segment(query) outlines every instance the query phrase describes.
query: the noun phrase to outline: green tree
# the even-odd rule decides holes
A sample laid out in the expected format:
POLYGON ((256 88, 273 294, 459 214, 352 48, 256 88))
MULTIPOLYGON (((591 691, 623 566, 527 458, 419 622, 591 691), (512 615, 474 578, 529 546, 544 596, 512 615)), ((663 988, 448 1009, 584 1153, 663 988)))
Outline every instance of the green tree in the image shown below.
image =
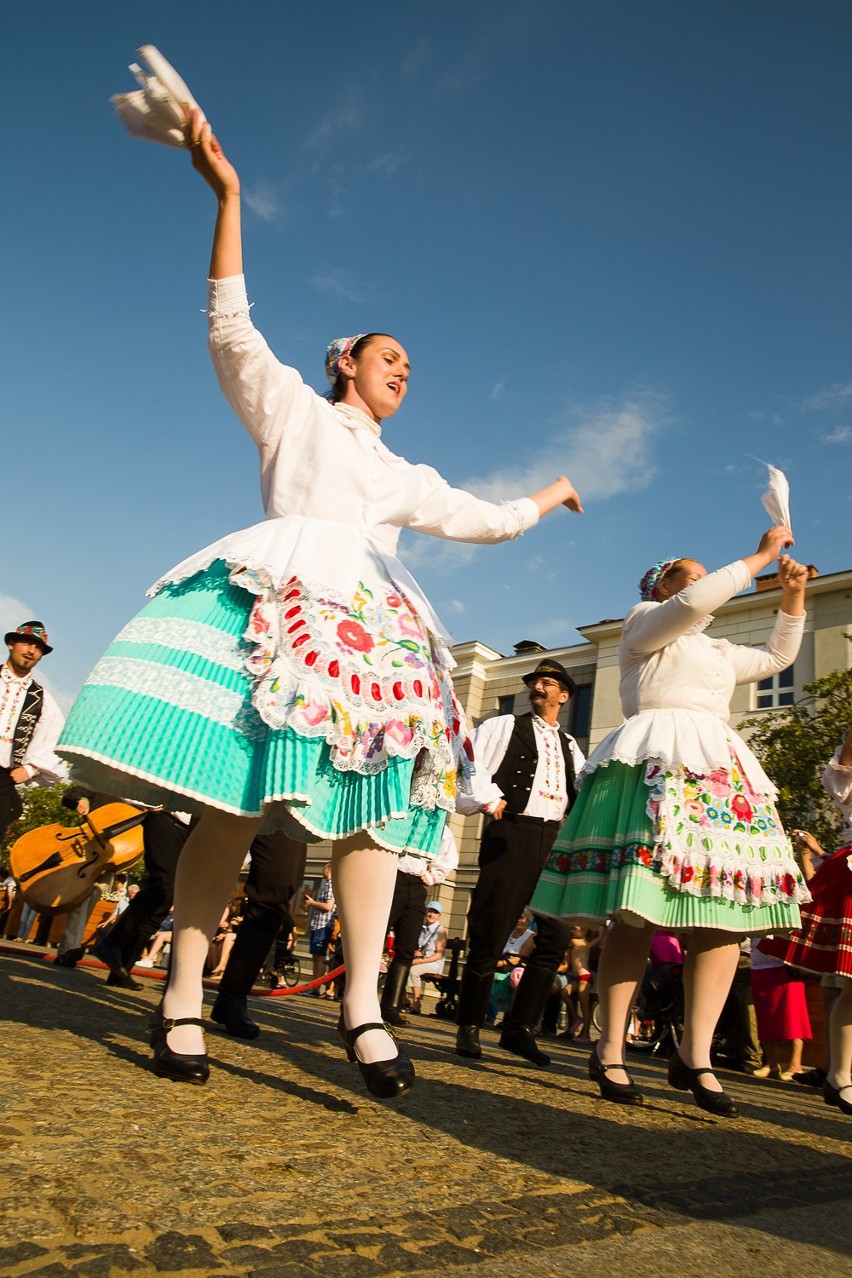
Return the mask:
POLYGON ((8 872, 9 860, 9 850, 14 842, 24 834, 32 830, 48 824, 59 824, 65 826, 77 826, 80 822, 79 817, 61 804, 62 797, 69 787, 67 784, 58 784, 50 787, 34 787, 19 791, 24 809, 22 816, 10 826, 5 838, 0 846, 0 869, 4 874, 8 872))
POLYGON ((785 828, 800 827, 809 830, 827 851, 833 851, 837 844, 841 823, 836 808, 823 791, 822 778, 826 765, 852 723, 852 670, 841 670, 822 677, 804 686, 805 697, 793 706, 747 719, 740 725, 750 745, 779 790, 778 809, 785 828))

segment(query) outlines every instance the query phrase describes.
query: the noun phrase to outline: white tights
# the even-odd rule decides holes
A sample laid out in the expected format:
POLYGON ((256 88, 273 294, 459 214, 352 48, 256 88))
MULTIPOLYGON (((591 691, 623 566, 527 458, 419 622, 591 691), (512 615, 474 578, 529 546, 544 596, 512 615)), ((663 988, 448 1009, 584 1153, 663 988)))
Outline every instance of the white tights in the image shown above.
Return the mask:
MULTIPOLYGON (((182 850, 176 876, 171 971, 162 1009, 168 1018, 200 1017, 202 1008, 202 976, 210 941, 250 845, 261 824, 261 818, 245 818, 208 808, 182 850)), ((346 955, 346 980, 343 1008, 346 1027, 354 1029, 367 1022, 381 1022, 377 981, 396 876, 397 857, 372 843, 364 833, 334 844, 332 855, 332 879, 346 955)), ((357 1043, 358 1057, 366 1063, 394 1058, 397 1049, 382 1030, 361 1035, 357 1043)), ((198 1053, 205 1051, 202 1030, 196 1026, 180 1026, 169 1032, 168 1044, 175 1052, 198 1053)))

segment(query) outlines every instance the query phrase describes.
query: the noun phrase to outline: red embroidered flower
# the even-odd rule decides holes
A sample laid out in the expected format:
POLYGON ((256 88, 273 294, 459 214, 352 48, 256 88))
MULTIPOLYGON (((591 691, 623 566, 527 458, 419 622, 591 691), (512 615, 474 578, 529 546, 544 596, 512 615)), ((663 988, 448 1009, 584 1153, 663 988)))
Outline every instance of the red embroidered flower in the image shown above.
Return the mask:
POLYGON ((688 865, 683 867, 681 875, 681 883, 688 883, 694 878, 694 868, 688 865))
POLYGON ((374 646, 374 641, 361 625, 354 621, 348 619, 338 623, 337 634, 342 643, 351 649, 362 652, 369 652, 374 646))
POLYGON ((753 813, 751 806, 743 795, 735 795, 731 800, 731 808, 737 817, 744 821, 751 821, 753 813))
POLYGON ((386 603, 391 607, 396 608, 401 606, 402 602, 401 598, 395 594, 386 595, 386 603))

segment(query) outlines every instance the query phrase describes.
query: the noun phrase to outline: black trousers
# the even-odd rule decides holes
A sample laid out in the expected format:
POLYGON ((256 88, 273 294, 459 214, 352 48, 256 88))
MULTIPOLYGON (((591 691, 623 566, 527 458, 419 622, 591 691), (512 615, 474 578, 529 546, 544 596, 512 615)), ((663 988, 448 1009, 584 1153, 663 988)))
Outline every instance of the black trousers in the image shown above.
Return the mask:
POLYGON ((11 769, 0 767, 0 841, 4 838, 9 826, 20 817, 23 809, 22 803, 15 785, 11 778, 11 769))
MULTIPOLYGON (((560 822, 546 823, 535 818, 505 817, 499 821, 491 821, 483 833, 479 858, 480 873, 468 913, 468 952, 465 967, 480 976, 492 975, 504 951, 505 943, 523 909, 530 900, 560 828, 560 822)), ((549 966, 554 972, 561 961, 570 936, 570 923, 538 918, 535 951, 527 966, 549 966)))
POLYGON ((292 921, 289 910, 290 904, 304 877, 306 854, 306 843, 289 838, 282 830, 256 836, 250 847, 251 861, 245 888, 245 905, 243 917, 219 986, 220 991, 229 994, 246 995, 254 984, 265 959, 284 922, 292 921))
POLYGON ((394 957, 399 963, 411 965, 424 921, 427 892, 426 886, 418 876, 398 871, 393 895, 388 924, 388 930, 393 929, 395 934, 394 949, 394 957))
POLYGON ((140 956, 149 939, 172 908, 174 895, 174 881, 178 860, 189 833, 189 828, 166 812, 156 811, 147 814, 143 824, 145 878, 140 890, 109 931, 109 944, 121 950, 123 966, 129 971, 140 956))

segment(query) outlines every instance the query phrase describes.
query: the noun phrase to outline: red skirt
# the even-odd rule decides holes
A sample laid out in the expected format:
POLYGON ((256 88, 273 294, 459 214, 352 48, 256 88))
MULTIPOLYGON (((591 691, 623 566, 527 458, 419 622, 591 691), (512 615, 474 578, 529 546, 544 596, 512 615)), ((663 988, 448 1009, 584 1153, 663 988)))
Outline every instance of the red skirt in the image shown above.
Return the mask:
MULTIPOLYGON (((813 1038, 807 1007, 804 981, 793 976, 786 967, 770 967, 752 970, 751 975, 754 1007, 757 1020, 759 1038, 763 1042, 813 1038)), ((761 950, 766 947, 761 941, 761 950)))
POLYGON ((815 972, 836 974, 852 979, 852 870, 849 865, 852 849, 850 845, 840 849, 822 864, 808 885, 812 894, 812 902, 801 906, 802 925, 788 937, 761 941, 761 948, 788 964, 815 972))

